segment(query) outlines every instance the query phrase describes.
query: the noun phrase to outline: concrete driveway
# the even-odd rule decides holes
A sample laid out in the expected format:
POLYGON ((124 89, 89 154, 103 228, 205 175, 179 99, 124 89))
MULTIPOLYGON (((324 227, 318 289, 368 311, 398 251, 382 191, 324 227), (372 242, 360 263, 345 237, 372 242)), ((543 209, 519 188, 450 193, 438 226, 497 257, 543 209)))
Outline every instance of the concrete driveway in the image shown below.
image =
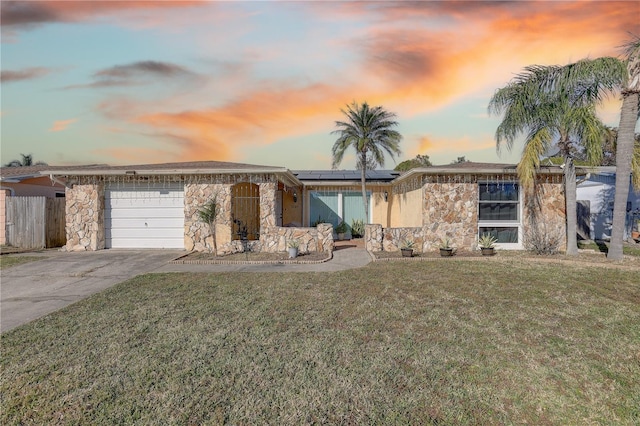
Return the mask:
POLYGON ((16 266, 0 271, 1 286, 0 293, 0 332, 4 332, 43 316, 107 288, 140 274, 155 271, 184 252, 177 250, 119 250, 112 249, 93 252, 71 253, 52 251, 28 254, 32 256, 43 256, 45 259, 16 266))

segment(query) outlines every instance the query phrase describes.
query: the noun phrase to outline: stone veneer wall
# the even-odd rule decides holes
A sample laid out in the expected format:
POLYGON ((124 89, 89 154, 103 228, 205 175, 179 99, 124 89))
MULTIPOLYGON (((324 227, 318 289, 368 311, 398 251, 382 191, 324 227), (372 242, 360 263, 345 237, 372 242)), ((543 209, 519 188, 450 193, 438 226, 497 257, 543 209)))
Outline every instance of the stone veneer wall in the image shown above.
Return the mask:
POLYGON ((376 224, 366 224, 364 239, 365 247, 368 251, 375 252, 385 251, 390 252, 399 251, 405 241, 410 241, 414 243, 413 251, 422 252, 423 248, 423 227, 391 228, 384 228, 380 225, 376 224))
POLYGON ((537 183, 534 194, 529 193, 525 193, 523 213, 523 221, 525 244, 528 233, 535 232, 541 232, 555 236, 560 239, 560 250, 566 249, 566 203, 562 181, 562 177, 557 177, 554 182, 553 179, 537 183))
POLYGON ((213 252, 213 239, 208 224, 201 221, 198 215, 199 209, 215 196, 219 206, 219 213, 216 219, 216 243, 219 254, 234 252, 231 242, 231 184, 217 184, 186 184, 184 188, 184 210, 185 214, 184 233, 184 248, 188 251, 206 251, 213 252))
POLYGON ((416 252, 422 252, 424 243, 423 234, 423 227, 410 227, 406 228, 384 228, 382 234, 382 251, 393 252, 399 250, 406 241, 415 243, 413 249, 416 252))
POLYGON ((446 238, 450 239, 453 247, 468 248, 475 246, 476 240, 478 218, 477 214, 478 196, 478 184, 474 182, 437 183, 430 182, 424 183, 425 191, 425 196, 423 212, 423 252, 438 248, 442 239, 446 238))
POLYGON ((267 232, 261 234, 261 250, 270 253, 287 251, 288 247, 288 241, 296 239, 299 243, 299 253, 320 252, 329 252, 333 251, 333 229, 331 224, 319 224, 316 228, 306 227, 278 227, 274 226, 267 229, 267 232))
POLYGON ((94 183, 92 184, 78 184, 66 189, 65 193, 66 201, 66 224, 65 226, 67 242, 64 248, 68 251, 75 251, 98 250, 105 248, 104 207, 104 183, 94 183))

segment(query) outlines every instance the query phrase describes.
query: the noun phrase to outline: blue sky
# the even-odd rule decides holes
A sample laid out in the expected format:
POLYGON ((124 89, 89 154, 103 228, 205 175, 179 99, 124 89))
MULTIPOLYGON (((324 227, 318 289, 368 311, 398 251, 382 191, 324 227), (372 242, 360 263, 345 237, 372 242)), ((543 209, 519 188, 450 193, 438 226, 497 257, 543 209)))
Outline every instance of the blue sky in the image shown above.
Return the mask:
MULTIPOLYGON (((585 57, 616 56, 629 33, 640 34, 640 2, 555 2, 242 2, 94 1, 2 2, 1 163, 6 163, 24 153, 54 165, 99 163, 120 164, 212 160, 315 169, 330 168, 334 122, 342 118, 339 110, 352 101, 366 101, 396 113, 403 139, 401 161, 419 154, 428 154, 435 164, 446 164, 460 156, 479 162, 517 162, 521 144, 497 156, 493 136, 500 117, 488 117, 485 109, 493 92, 529 64, 565 64, 585 57)), ((606 124, 617 125, 620 104, 615 94, 600 110, 606 124)), ((353 168, 353 156, 347 156, 341 167, 353 168)), ((385 165, 391 169, 395 163, 389 159, 385 165)))

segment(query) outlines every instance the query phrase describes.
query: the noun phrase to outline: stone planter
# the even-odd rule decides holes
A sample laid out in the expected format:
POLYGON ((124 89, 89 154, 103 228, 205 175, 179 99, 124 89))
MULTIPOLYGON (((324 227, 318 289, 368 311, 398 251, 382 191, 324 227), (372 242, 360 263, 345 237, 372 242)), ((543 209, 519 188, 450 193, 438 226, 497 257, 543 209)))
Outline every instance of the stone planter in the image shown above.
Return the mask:
POLYGON ((440 255, 443 257, 449 257, 453 256, 453 248, 440 248, 440 255))
POLYGON ((298 255, 298 248, 296 247, 289 247, 288 250, 288 254, 290 259, 295 259, 298 255))
POLYGON ((495 253, 495 248, 491 247, 482 247, 481 250, 482 255, 485 256, 493 256, 495 253))
POLYGON ((402 257, 412 257, 413 255, 413 249, 401 249, 402 257))
POLYGON ((337 236, 339 241, 345 240, 345 233, 338 233, 337 236))

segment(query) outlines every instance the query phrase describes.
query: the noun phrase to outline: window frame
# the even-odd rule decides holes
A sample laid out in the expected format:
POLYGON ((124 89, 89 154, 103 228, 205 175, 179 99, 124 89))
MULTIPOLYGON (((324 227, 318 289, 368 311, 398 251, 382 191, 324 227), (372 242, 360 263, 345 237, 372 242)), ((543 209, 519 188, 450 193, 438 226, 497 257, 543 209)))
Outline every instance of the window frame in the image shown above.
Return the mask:
POLYGON ((477 236, 481 237, 481 228, 517 228, 517 243, 496 243, 496 248, 505 249, 523 249, 523 229, 522 225, 523 209, 523 192, 520 183, 516 180, 507 180, 498 182, 490 180, 479 180, 477 183, 478 187, 477 206, 477 236), (481 220, 480 215, 480 208, 482 204, 497 204, 516 204, 517 219, 513 220, 481 220), (506 200, 502 201, 492 200, 481 200, 481 186, 489 184, 502 185, 516 185, 518 195, 516 200, 506 200))

